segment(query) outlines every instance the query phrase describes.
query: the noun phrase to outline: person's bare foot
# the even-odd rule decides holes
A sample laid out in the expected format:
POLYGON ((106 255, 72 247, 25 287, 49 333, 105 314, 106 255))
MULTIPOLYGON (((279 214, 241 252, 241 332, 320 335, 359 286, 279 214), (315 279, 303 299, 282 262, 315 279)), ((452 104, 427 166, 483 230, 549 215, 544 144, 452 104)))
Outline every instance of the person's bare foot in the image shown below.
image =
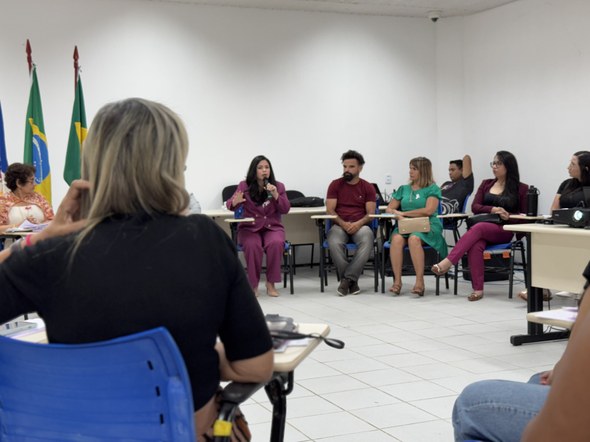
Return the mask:
POLYGON ((273 283, 267 282, 266 285, 267 295, 271 297, 276 297, 280 296, 280 294, 273 283))

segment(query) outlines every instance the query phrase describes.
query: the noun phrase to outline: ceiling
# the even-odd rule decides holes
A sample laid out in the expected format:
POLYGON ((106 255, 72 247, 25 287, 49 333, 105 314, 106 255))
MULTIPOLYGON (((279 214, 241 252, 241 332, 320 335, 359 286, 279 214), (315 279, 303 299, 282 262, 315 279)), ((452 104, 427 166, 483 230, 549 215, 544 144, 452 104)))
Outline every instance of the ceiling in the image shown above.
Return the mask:
POLYGON ((158 1, 240 7, 251 8, 329 12, 410 17, 428 17, 431 11, 438 11, 441 17, 465 16, 491 9, 506 4, 514 2, 519 0, 156 0, 158 1))

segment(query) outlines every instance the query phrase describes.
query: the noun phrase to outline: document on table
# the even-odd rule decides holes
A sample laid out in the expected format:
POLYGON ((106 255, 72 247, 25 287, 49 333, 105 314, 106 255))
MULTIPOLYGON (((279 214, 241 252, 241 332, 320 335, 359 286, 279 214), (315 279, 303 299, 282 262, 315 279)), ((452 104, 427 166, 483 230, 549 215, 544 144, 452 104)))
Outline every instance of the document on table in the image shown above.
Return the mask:
POLYGON ((280 353, 285 352, 286 349, 290 347, 306 347, 309 343, 311 338, 304 338, 302 339, 286 340, 281 343, 280 345, 273 349, 275 353, 280 353))
POLYGON ((578 307, 564 307, 560 309, 548 310, 540 312, 536 312, 535 316, 539 318, 551 319, 569 321, 575 322, 578 312, 578 307))

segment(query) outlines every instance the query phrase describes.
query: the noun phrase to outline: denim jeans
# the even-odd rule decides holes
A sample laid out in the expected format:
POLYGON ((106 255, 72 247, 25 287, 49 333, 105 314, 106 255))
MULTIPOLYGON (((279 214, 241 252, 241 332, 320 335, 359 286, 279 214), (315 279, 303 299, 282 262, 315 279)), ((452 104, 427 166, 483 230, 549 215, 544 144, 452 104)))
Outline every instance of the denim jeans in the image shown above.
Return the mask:
POLYGON ((352 281, 357 281, 364 267, 370 256, 373 245, 374 236, 370 227, 366 225, 361 227, 354 235, 348 235, 339 225, 333 225, 328 232, 327 239, 329 246, 331 256, 341 278, 346 278, 352 281), (347 259, 345 246, 350 240, 357 245, 357 249, 350 263, 347 259))
POLYGON ((466 387, 456 400, 453 411, 453 423, 456 442, 470 440, 497 442, 519 442, 526 426, 532 418, 536 416, 544 405, 550 387, 539 384, 539 374, 532 376, 528 383, 520 382, 496 380, 489 380, 476 382, 466 387))

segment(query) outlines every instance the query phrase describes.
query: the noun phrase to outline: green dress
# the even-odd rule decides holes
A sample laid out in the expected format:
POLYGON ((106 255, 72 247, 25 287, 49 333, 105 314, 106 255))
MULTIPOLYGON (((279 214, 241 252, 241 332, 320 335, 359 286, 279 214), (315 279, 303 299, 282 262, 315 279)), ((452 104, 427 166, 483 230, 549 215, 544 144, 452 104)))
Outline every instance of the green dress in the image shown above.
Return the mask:
MULTIPOLYGON (((392 197, 400 202, 400 211, 407 211, 424 208, 429 197, 434 197, 441 201, 441 189, 435 184, 414 191, 409 184, 399 187, 392 197)), ((447 245, 442 233, 443 227, 439 218, 437 218, 438 213, 436 212, 429 217, 430 221, 430 232, 415 232, 410 234, 402 235, 406 238, 411 235, 418 236, 425 243, 437 250, 441 259, 446 257, 448 253, 447 245)), ((393 234, 399 233, 396 225, 393 234)))

